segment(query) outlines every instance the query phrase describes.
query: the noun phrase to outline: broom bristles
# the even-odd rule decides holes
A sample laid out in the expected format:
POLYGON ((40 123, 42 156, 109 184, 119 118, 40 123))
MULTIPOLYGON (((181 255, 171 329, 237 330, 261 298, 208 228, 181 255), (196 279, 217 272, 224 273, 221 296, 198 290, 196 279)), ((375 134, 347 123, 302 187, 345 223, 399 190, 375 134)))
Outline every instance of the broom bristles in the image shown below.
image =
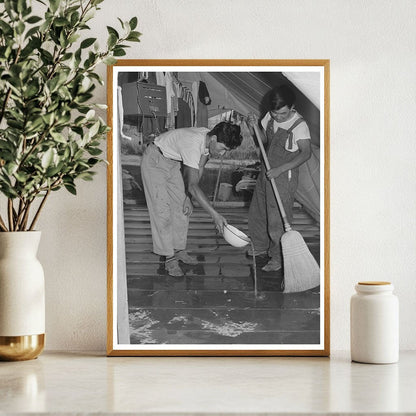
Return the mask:
POLYGON ((284 233, 281 239, 284 268, 284 293, 298 292, 305 291, 320 285, 320 270, 319 266, 309 250, 300 233, 292 230, 284 233))

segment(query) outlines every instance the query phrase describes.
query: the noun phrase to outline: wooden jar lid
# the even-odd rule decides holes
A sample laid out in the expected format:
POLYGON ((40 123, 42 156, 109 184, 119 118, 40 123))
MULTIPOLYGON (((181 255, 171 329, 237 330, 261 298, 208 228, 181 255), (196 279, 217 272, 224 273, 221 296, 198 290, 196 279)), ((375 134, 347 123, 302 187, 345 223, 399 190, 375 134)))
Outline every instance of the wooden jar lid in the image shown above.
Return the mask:
POLYGON ((380 281, 361 281, 363 282, 358 282, 359 285, 369 285, 367 286, 374 285, 390 285, 391 283, 392 282, 380 281))

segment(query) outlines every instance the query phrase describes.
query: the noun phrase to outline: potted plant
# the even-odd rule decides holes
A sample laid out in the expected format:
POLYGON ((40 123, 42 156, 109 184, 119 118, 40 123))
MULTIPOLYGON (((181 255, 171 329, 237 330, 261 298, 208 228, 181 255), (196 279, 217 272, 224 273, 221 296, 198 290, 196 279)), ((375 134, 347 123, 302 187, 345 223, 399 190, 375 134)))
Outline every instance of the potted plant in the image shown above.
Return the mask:
POLYGON ((136 30, 137 18, 133 17, 127 22, 120 21, 120 31, 108 26, 108 38, 105 50, 100 50, 95 37, 84 36, 89 32, 88 21, 92 19, 102 0, 37 0, 36 14, 29 0, 0 0, 0 359, 26 359, 35 357, 43 350, 44 328, 44 285, 43 270, 36 257, 40 234, 36 229, 36 223, 51 192, 64 189, 76 195, 76 180, 93 180, 94 166, 102 161, 100 145, 109 129, 104 121, 95 111, 106 106, 90 103, 97 84, 104 84, 96 70, 98 63, 115 64, 117 56, 123 56, 128 42, 138 42, 140 35, 136 30))

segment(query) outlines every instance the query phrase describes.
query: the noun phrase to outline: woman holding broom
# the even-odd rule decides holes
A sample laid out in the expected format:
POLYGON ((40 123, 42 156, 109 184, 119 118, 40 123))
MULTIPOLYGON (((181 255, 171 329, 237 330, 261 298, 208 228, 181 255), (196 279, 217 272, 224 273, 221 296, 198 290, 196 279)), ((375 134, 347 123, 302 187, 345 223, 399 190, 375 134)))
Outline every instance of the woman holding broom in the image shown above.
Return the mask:
MULTIPOLYGON (((271 169, 267 170, 263 166, 258 178, 249 210, 249 217, 248 221, 249 233, 255 248, 255 255, 267 254, 270 258, 268 263, 261 269, 267 272, 276 271, 282 268, 283 261, 280 240, 285 231, 283 223, 270 180, 274 179, 289 222, 292 222, 294 197, 298 184, 298 167, 307 161, 311 155, 310 133, 306 122, 294 108, 295 94, 290 87, 283 85, 272 89, 270 96, 270 109, 261 121, 262 130, 256 129, 261 135, 257 139, 262 141, 265 145, 271 169)), ((253 126, 259 123, 255 115, 250 114, 247 121, 252 134, 254 134, 253 126)))

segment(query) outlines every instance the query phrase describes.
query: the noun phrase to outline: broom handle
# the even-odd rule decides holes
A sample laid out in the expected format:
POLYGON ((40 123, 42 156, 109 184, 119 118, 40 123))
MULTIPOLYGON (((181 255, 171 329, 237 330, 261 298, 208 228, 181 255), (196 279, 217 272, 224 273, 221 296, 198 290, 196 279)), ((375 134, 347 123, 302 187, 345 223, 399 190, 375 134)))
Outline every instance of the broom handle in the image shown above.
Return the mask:
MULTIPOLYGON (((270 180, 275 197, 277 201, 284 225, 285 231, 290 231, 291 227, 289 222, 282 202, 275 182, 275 178, 273 178, 270 180)), ((270 164, 261 139, 261 133, 259 128, 257 124, 253 126, 256 134, 259 145, 267 171, 271 169, 270 164)))

